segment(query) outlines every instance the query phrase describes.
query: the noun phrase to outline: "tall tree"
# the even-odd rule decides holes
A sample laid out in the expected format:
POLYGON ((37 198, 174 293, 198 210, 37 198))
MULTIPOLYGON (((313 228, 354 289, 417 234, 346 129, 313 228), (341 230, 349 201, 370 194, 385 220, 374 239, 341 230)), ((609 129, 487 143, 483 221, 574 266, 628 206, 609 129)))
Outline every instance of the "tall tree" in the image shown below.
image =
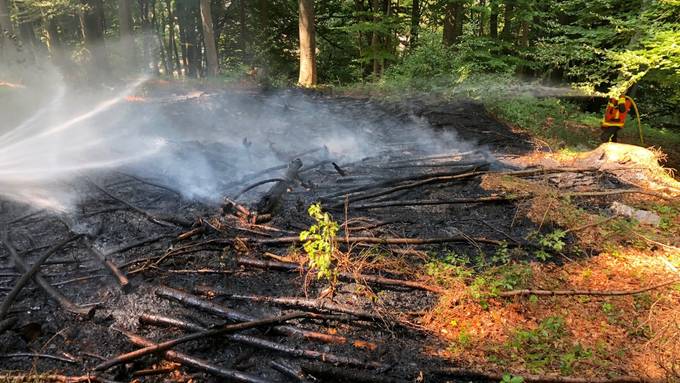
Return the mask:
POLYGON ((121 48, 123 53, 123 57, 133 66, 136 66, 136 54, 134 46, 132 18, 131 5, 131 0, 118 0, 119 31, 120 32, 121 48))
POLYGON ((449 46, 453 45, 458 38, 462 36, 463 32, 464 5, 463 0, 448 0, 445 5, 444 11, 445 15, 444 19, 443 40, 444 45, 449 46))
POLYGON ((421 15, 420 4, 420 0, 412 0, 411 17, 411 24, 410 35, 411 35, 410 39, 411 47, 414 47, 417 43, 419 31, 421 15))
POLYGON ((489 28, 489 36, 495 39, 498 37, 498 27, 499 13, 498 0, 490 0, 490 5, 489 28))
POLYGON ((504 21, 503 28, 501 34, 503 39, 507 41, 511 41, 513 37, 513 22, 515 7, 516 0, 505 0, 504 5, 505 7, 504 12, 503 23, 504 21))
POLYGON ((79 16, 81 32, 85 46, 91 55, 92 63, 95 68, 100 70, 100 74, 104 74, 109 73, 109 65, 106 50, 104 46, 104 16, 102 0, 81 0, 81 4, 79 16))
POLYGON ((6 36, 10 36, 14 34, 14 30, 11 21, 8 0, 0 0, 0 31, 2 35, 6 36))
POLYGON ((210 0, 200 0, 200 12, 203 31, 203 37, 205 49, 207 65, 207 76, 217 76, 219 71, 218 62, 217 51, 216 47, 211 8, 211 4, 210 0))
POLYGON ((167 9, 168 17, 168 35, 170 50, 171 55, 172 53, 174 64, 175 69, 179 74, 181 71, 180 59, 176 41, 175 28, 175 17, 173 9, 171 0, 165 0, 165 4, 167 9))
POLYGON ((315 26, 314 0, 299 0, 299 55, 300 63, 298 84, 302 86, 307 87, 316 85, 317 81, 316 55, 315 26))

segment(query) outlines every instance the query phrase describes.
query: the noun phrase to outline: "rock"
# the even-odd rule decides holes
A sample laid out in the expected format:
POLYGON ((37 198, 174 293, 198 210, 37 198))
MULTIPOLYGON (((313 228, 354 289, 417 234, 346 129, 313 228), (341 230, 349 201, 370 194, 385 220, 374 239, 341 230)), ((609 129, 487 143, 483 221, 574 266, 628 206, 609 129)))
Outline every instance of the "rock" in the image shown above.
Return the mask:
POLYGON ((653 212, 644 210, 636 209, 632 207, 619 202, 614 202, 610 207, 610 209, 614 214, 636 219, 640 223, 649 225, 654 226, 658 226, 661 219, 659 215, 653 212))

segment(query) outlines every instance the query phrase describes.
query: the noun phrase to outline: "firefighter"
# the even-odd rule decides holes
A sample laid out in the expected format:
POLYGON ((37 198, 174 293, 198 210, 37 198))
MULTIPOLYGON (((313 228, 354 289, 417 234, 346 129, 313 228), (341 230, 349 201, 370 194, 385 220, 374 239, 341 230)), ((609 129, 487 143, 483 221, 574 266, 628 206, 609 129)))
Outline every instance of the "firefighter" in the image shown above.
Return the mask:
POLYGON ((621 97, 615 98, 613 97, 609 99, 601 125, 602 132, 601 139, 604 142, 617 142, 618 131, 624 127, 625 122, 627 115, 631 108, 632 104, 632 100, 624 95, 619 96, 621 97))

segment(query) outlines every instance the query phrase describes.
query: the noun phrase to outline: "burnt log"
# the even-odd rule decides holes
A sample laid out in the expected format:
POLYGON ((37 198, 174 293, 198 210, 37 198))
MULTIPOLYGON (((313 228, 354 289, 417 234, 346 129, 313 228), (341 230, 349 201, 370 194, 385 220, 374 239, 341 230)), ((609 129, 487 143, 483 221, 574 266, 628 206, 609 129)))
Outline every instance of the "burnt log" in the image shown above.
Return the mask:
POLYGON ((299 172, 303 165, 302 161, 299 159, 295 159, 289 163, 285 174, 284 175, 282 180, 277 182, 258 202, 255 206, 259 215, 274 213, 278 208, 284 195, 286 194, 287 190, 297 182, 299 182, 299 172))
MULTIPOLYGON (((241 334, 228 334, 224 337, 230 341, 291 356, 340 365, 357 367, 365 369, 383 369, 387 366, 378 362, 366 362, 357 358, 293 347, 274 342, 253 336, 241 334)), ((206 330, 206 328, 193 323, 173 318, 146 314, 140 315, 140 322, 160 326, 170 326, 189 331, 197 332, 206 330)))

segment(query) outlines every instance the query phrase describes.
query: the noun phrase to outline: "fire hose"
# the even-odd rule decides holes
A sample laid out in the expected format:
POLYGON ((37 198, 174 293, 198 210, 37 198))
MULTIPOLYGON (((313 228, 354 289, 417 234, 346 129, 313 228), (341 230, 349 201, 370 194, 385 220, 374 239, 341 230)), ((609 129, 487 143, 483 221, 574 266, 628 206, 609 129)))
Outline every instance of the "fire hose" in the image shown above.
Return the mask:
POLYGON ((639 134, 641 145, 644 145, 643 130, 642 132, 641 121, 639 110, 635 102, 631 97, 627 96, 625 96, 626 99, 630 101, 634 109, 635 110, 637 123, 639 134))

